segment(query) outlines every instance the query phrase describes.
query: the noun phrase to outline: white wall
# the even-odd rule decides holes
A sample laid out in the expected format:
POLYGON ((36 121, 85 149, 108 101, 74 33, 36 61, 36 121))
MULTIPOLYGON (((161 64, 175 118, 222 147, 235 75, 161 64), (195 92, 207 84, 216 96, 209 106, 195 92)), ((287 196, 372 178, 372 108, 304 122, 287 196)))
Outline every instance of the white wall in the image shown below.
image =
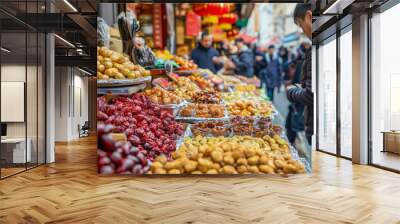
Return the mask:
POLYGON ((83 76, 79 70, 69 67, 56 67, 56 80, 55 87, 56 85, 55 98, 55 122, 56 128, 55 137, 55 141, 70 141, 79 137, 78 129, 78 125, 83 125, 85 121, 88 121, 88 78, 83 76))

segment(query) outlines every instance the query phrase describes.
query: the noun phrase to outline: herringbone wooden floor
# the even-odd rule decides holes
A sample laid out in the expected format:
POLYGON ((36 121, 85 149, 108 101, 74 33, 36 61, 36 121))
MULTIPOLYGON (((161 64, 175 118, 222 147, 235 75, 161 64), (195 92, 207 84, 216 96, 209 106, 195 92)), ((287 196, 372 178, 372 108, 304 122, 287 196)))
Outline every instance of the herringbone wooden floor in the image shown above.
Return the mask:
POLYGON ((384 171, 373 167, 353 165, 348 161, 320 153, 314 153, 314 173, 310 175, 293 176, 288 178, 272 176, 247 176, 223 178, 189 177, 176 178, 160 177, 138 177, 124 176, 102 177, 96 174, 96 151, 94 138, 87 138, 81 141, 57 145, 57 163, 40 167, 10 178, 0 181, 0 223, 120 223, 164 223, 168 224, 191 223, 297 223, 366 223, 377 224, 400 223, 400 175, 384 171))

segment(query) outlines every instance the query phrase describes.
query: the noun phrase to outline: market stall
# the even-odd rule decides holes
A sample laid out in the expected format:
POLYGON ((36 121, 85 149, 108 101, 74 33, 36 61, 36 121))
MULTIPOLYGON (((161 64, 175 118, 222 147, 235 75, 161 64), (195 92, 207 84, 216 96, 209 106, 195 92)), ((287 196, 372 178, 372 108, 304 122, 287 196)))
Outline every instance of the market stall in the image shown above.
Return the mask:
MULTIPOLYGON (((307 161, 299 157, 296 150, 288 143, 283 127, 276 125, 275 119, 279 115, 272 103, 262 95, 253 80, 241 77, 214 74, 208 70, 200 69, 193 62, 164 50, 155 52, 156 59, 153 65, 144 67, 133 63, 131 57, 103 46, 98 48, 98 123, 98 172, 103 174, 237 174, 258 173, 283 175, 310 172, 310 166, 307 161)), ((232 17, 226 16, 227 23, 232 17)))

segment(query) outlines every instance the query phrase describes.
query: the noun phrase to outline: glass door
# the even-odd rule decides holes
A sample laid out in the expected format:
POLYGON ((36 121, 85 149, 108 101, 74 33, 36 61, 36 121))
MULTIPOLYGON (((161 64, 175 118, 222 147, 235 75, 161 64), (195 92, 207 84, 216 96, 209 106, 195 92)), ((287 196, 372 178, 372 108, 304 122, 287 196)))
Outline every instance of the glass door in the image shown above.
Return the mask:
POLYGON ((337 134, 336 111, 337 90, 336 85, 337 81, 336 62, 336 38, 334 35, 331 39, 319 46, 318 51, 318 75, 317 73, 318 79, 318 103, 317 101, 318 109, 318 134, 317 138, 318 144, 318 150, 324 151, 329 153, 336 154, 337 149, 336 132, 337 134))
POLYGON ((370 84, 371 90, 370 105, 370 136, 371 140, 370 161, 375 165, 394 170, 400 171, 400 102, 399 98, 400 92, 400 71, 399 60, 400 44, 399 46, 400 33, 398 29, 398 23, 400 20, 400 3, 381 13, 374 15, 371 19, 371 75, 370 84))
POLYGON ((339 39, 340 43, 340 155, 348 158, 352 158, 352 35, 351 26, 345 29, 339 39))

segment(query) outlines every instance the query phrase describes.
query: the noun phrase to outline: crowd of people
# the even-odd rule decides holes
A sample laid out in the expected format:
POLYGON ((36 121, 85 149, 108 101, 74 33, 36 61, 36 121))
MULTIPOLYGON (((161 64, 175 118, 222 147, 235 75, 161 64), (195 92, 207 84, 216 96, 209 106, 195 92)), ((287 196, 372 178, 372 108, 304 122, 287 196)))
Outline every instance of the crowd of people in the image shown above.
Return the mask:
MULTIPOLYGON (((234 42, 230 42, 227 40, 222 41, 217 48, 213 48, 213 40, 211 35, 207 32, 202 32, 198 46, 191 52, 191 59, 201 68, 208 69, 215 73, 221 73, 229 75, 238 75, 250 78, 256 76, 260 81, 261 85, 260 87, 265 89, 265 93, 272 102, 274 99, 274 92, 280 91, 283 85, 286 90, 288 99, 291 103, 289 106, 289 113, 286 120, 286 127, 289 140, 292 144, 295 141, 296 133, 305 130, 308 141, 311 145, 312 125, 312 115, 309 109, 313 107, 313 98, 311 90, 311 45, 307 42, 302 42, 297 49, 293 47, 277 46, 273 45, 265 46, 245 42, 243 38, 236 38, 234 42)), ((306 36, 311 39, 311 11, 308 4, 298 4, 294 12, 294 22, 302 28, 306 36)))

